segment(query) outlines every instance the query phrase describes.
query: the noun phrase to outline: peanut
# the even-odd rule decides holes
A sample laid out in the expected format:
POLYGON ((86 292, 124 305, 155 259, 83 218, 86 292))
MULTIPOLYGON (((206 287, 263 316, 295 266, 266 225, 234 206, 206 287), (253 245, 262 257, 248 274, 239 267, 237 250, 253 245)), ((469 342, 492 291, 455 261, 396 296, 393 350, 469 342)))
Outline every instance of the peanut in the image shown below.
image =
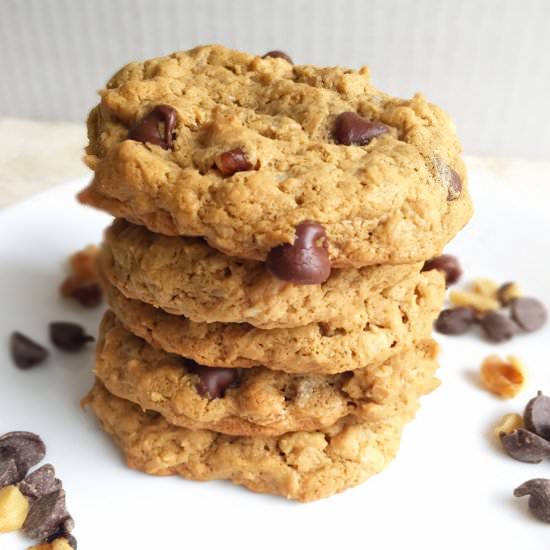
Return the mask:
POLYGON ((497 295, 498 285, 493 280, 486 278, 478 278, 473 281, 471 285, 471 290, 475 293, 489 298, 496 299, 497 295))
POLYGON ((499 309, 500 305, 498 301, 494 298, 470 291, 452 291, 450 294, 450 299, 453 305, 458 306, 464 306, 471 307, 479 313, 483 313, 499 309))
POLYGON ((515 299, 524 295, 518 283, 513 282, 509 282, 502 285, 498 290, 497 295, 499 300, 503 306, 507 306, 515 299))
POLYGON ((8 532, 18 530, 23 526, 29 510, 29 503, 27 499, 15 485, 8 485, 0 490, 0 532, 8 532))
POLYGON ((516 396, 521 390, 525 383, 525 370, 523 365, 518 358, 511 356, 504 360, 494 354, 486 358, 483 362, 480 369, 480 376, 482 384, 490 391, 500 397, 508 399, 516 396))
POLYGON ((497 425, 495 426, 494 431, 495 436, 499 438, 501 433, 507 434, 512 432, 517 429, 523 427, 524 424, 522 416, 516 413, 510 413, 505 415, 504 415, 497 425))

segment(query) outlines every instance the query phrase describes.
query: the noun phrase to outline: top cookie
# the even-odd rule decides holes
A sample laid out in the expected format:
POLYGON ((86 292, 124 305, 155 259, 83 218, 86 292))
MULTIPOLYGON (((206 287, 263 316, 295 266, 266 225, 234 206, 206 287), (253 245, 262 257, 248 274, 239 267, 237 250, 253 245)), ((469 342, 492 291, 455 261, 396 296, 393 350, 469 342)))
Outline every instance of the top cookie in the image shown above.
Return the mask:
POLYGON ((91 112, 88 123, 89 139, 86 161, 95 172, 93 183, 80 194, 80 200, 163 234, 203 236, 211 246, 228 255, 263 261, 274 247, 295 241, 297 228, 305 221, 315 222, 325 229, 331 266, 338 267, 359 267, 370 264, 415 262, 435 257, 470 217, 472 208, 466 185, 466 174, 452 120, 441 110, 418 95, 409 100, 395 99, 371 86, 368 70, 295 66, 284 59, 258 57, 217 46, 206 46, 141 63, 131 63, 118 72, 101 93, 101 103, 91 112))

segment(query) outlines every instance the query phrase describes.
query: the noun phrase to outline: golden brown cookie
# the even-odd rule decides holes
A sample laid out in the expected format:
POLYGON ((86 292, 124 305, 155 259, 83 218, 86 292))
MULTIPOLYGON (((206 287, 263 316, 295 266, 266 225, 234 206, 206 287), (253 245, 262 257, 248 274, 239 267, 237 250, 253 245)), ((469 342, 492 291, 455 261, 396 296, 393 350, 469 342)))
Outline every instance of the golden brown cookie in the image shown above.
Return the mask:
MULTIPOLYGON (((215 322, 248 323, 262 329, 286 328, 318 323, 336 324, 340 328, 375 332, 388 329, 381 346, 392 344, 397 332, 403 329, 409 320, 405 316, 415 317, 415 302, 423 297, 414 293, 425 277, 419 274, 422 264, 373 266, 359 269, 335 270, 325 283, 317 285, 297 285, 280 281, 267 272, 264 263, 247 260, 239 260, 222 254, 210 247, 202 240, 164 236, 152 233, 143 227, 118 220, 107 231, 100 255, 100 268, 106 279, 127 297, 157 306, 172 314, 183 315, 195 322, 215 322)), ((431 275, 434 285, 443 285, 440 275, 431 275)))
POLYGON ((404 101, 382 93, 371 84, 368 70, 295 66, 280 58, 263 58, 216 46, 205 46, 140 63, 131 63, 119 71, 101 92, 101 104, 90 113, 88 124, 89 143, 85 160, 95 173, 93 183, 81 193, 80 200, 166 235, 202 236, 223 254, 264 261, 273 247, 294 242, 298 225, 305 221, 318 222, 326 231, 332 267, 359 267, 384 263, 396 264, 423 261, 439 254, 447 242, 469 221, 472 211, 459 144, 452 121, 440 108, 427 102, 420 94, 404 101))
MULTIPOLYGON (((383 361, 419 341, 429 337, 434 319, 440 311, 444 293, 442 278, 438 272, 432 271, 416 276, 418 282, 410 299, 400 301, 396 309, 400 314, 388 315, 393 310, 392 306, 371 308, 370 323, 353 329, 347 329, 337 323, 312 323, 303 327, 263 330, 246 323, 196 323, 182 316, 172 315, 143 302, 127 298, 113 286, 104 280, 102 284, 110 306, 119 320, 127 329, 156 347, 172 353, 186 357, 205 365, 248 368, 263 365, 271 369, 290 373, 331 374, 352 370, 383 361)), ((374 300, 370 304, 380 303, 374 300)))
POLYGON ((101 423, 104 429, 121 449, 130 467, 154 475, 178 474, 188 479, 203 481, 216 479, 229 480, 257 492, 274 494, 301 501, 310 501, 326 497, 361 483, 384 468, 397 452, 402 429, 414 414, 414 410, 399 411, 377 422, 356 423, 350 417, 323 431, 289 433, 278 437, 234 437, 206 430, 194 431, 171 425, 157 413, 143 411, 136 405, 112 395, 98 382, 82 403, 90 407, 101 423))
POLYGON ((112 313, 108 311, 102 322, 97 350, 95 374, 112 394, 138 404, 144 409, 159 412, 170 423, 192 429, 208 429, 232 435, 259 435, 274 436, 291 431, 307 431, 326 428, 346 416, 353 415, 363 420, 374 421, 416 405, 416 396, 427 392, 437 386, 434 375, 437 365, 437 345, 430 339, 381 364, 336 375, 312 375, 289 374, 256 367, 244 370, 201 366, 189 360, 155 349, 123 328, 112 313))

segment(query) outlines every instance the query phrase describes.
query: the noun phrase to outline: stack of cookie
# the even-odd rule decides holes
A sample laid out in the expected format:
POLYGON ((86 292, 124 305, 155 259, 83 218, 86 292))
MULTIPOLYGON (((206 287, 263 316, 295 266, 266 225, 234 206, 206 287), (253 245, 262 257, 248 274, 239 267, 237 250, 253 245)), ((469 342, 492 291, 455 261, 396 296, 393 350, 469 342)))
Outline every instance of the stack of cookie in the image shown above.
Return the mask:
POLYGON ((419 397, 435 387, 436 345, 431 339, 431 326, 443 302, 444 282, 441 272, 421 270, 466 223, 472 213, 458 141, 449 117, 418 95, 406 101, 384 95, 370 84, 368 72, 294 65, 281 51, 257 57, 216 46, 208 46, 124 67, 110 80, 89 120, 89 143, 86 160, 95 173, 92 184, 79 195, 82 202, 106 210, 118 218, 107 231, 99 259, 99 269, 110 307, 101 324, 96 363, 97 382, 86 401, 124 453, 130 466, 154 474, 178 474, 194 480, 228 479, 252 489, 305 501, 324 497, 359 483, 383 468, 396 453, 403 426, 416 412, 419 397))

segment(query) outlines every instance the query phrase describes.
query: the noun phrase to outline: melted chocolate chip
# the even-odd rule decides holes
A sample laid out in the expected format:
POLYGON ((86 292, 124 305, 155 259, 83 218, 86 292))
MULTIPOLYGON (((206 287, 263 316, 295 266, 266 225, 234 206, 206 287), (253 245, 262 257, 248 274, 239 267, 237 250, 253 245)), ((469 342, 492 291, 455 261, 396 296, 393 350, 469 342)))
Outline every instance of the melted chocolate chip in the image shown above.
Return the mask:
POLYGON ((523 414, 525 428, 549 441, 550 441, 550 397, 544 395, 539 391, 536 396, 529 401, 523 414))
POLYGON ((466 333, 476 321, 476 315, 473 309, 466 307, 459 307, 455 308, 443 310, 435 322, 435 329, 440 333, 447 335, 458 335, 466 333))
POLYGON ((462 191, 462 181, 458 173, 454 169, 450 168, 450 171, 448 185, 448 192, 447 201, 453 201, 458 199, 462 191))
POLYGON ((321 284, 329 278, 331 269, 325 230, 320 224, 310 221, 305 221, 297 226, 294 244, 284 244, 271 249, 267 256, 266 265, 268 271, 281 280, 302 284, 321 284))
POLYGON ((511 316, 521 328, 527 332, 532 332, 538 330, 546 323, 547 317, 547 312, 545 306, 539 301, 533 298, 522 297, 514 299, 511 303, 511 316))
POLYGON ((50 338, 55 346, 65 351, 74 352, 78 351, 84 347, 86 343, 94 341, 94 338, 86 333, 82 326, 74 323, 66 322, 53 322, 49 324, 50 332, 50 338))
POLYGON ((513 493, 515 497, 521 497, 529 495, 528 503, 531 513, 538 519, 546 523, 550 523, 550 480, 537 478, 527 481, 515 489, 513 493))
POLYGON ((518 331, 516 324, 508 317, 496 311, 489 311, 481 318, 479 322, 487 339, 492 342, 499 343, 510 340, 518 331))
POLYGON ((40 462, 44 457, 46 452, 46 448, 42 440, 38 435, 28 432, 17 431, 7 433, 0 437, 0 456, 5 456, 7 455, 15 460, 18 471, 22 479, 30 468, 40 462))
POLYGON ((229 368, 203 366, 193 362, 188 361, 186 366, 188 370, 199 377, 196 387, 198 393, 202 396, 211 399, 219 398, 224 396, 226 390, 230 387, 234 386, 237 382, 239 373, 237 369, 229 368))
POLYGON ((263 57, 264 58, 281 58, 285 60, 290 64, 293 64, 293 60, 291 59, 289 55, 282 51, 277 50, 273 50, 266 53, 263 57))
POLYGON ((165 149, 172 148, 173 142, 173 134, 176 123, 176 111, 173 107, 166 105, 159 105, 137 122, 128 132, 128 139, 140 142, 158 145, 165 149), (164 130, 163 135, 161 135, 161 123, 164 130))
POLYGON ((528 463, 539 463, 546 458, 550 458, 550 443, 538 435, 531 432, 523 428, 519 428, 509 433, 500 433, 500 439, 504 449, 508 455, 517 460, 528 463))
POLYGON ((343 112, 336 118, 333 129, 333 137, 337 143, 345 145, 366 145, 373 139, 388 132, 388 128, 382 124, 375 122, 368 121, 356 113, 352 112, 343 112))
POLYGON ((65 493, 62 488, 37 499, 31 503, 28 514, 22 529, 25 534, 30 537, 39 540, 43 540, 53 535, 62 529, 71 530, 73 523, 72 519, 66 508, 65 499, 65 493))
POLYGON ((215 162, 218 169, 224 177, 228 177, 237 172, 251 170, 253 166, 247 159, 244 151, 240 148, 236 148, 223 153, 216 158, 215 162))
POLYGON ((61 489, 61 481, 55 477, 55 471, 52 465, 48 464, 42 466, 30 474, 22 481, 18 485, 19 490, 28 498, 32 501, 42 497, 57 490, 61 489))
POLYGON ((12 358, 16 366, 22 369, 28 369, 43 362, 47 357, 49 353, 45 348, 21 333, 16 331, 12 333, 10 340, 10 349, 12 358))
POLYGON ((435 269, 443 272, 445 276, 446 285, 449 286, 457 282, 460 278, 462 274, 462 270, 458 260, 454 255, 444 254, 443 255, 433 258, 425 263, 422 269, 423 272, 435 269))

